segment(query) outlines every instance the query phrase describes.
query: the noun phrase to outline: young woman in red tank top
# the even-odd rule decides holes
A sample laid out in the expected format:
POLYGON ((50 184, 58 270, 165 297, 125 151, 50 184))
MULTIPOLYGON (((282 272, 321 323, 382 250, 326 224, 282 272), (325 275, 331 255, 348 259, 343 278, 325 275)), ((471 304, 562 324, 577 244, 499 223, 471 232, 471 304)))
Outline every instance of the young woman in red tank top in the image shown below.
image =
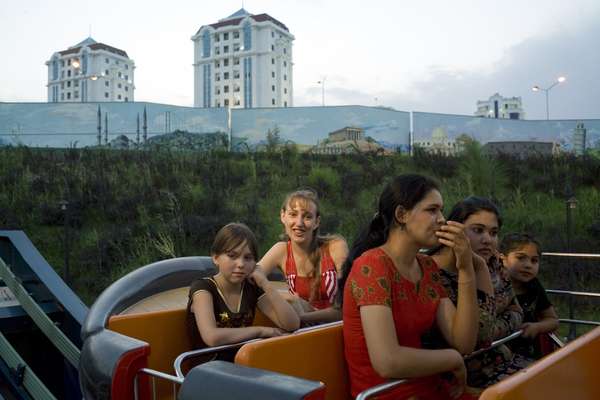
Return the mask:
POLYGON ((281 269, 286 278, 290 294, 302 304, 298 308, 301 320, 305 324, 322 323, 341 319, 341 310, 333 304, 338 288, 339 271, 347 256, 348 250, 345 240, 339 236, 319 236, 320 218, 319 204, 317 194, 311 190, 298 190, 287 195, 280 211, 280 219, 284 227, 284 240, 277 243, 268 251, 258 263, 263 272, 267 275, 275 268, 281 269))

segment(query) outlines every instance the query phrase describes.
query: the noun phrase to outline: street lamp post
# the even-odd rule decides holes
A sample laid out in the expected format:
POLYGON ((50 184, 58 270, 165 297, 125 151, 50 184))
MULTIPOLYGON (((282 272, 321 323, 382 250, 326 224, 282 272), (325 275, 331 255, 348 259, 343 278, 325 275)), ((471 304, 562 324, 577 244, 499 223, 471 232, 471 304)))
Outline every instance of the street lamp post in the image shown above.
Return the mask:
POLYGON ((69 263, 70 265, 70 246, 69 223, 70 225, 69 216, 69 202, 66 200, 61 200, 59 203, 60 208, 63 213, 64 223, 64 241, 63 245, 64 257, 64 269, 63 274, 65 283, 69 284, 70 278, 69 263))
POLYGON ((537 85, 533 86, 532 89, 534 92, 543 91, 545 92, 546 102, 546 119, 549 120, 549 93, 551 89, 552 89, 559 84, 565 82, 567 77, 561 76, 557 78, 557 79, 553 84, 546 88, 543 88, 537 85))
POLYGON ((322 91, 322 106, 325 106, 325 85, 326 77, 323 77, 320 81, 316 82, 321 85, 322 91))
MULTIPOLYGON (((572 253, 572 210, 576 209, 577 201, 569 183, 567 185, 565 193, 566 195, 566 213, 567 235, 567 252, 572 253)), ((569 290, 575 290, 575 278, 572 261, 569 257, 569 262, 568 266, 569 270, 569 290)), ((572 321, 574 318, 574 312, 573 295, 569 295, 569 317, 572 321)), ((576 325, 571 323, 569 329, 568 339, 573 340, 576 336, 576 325)))

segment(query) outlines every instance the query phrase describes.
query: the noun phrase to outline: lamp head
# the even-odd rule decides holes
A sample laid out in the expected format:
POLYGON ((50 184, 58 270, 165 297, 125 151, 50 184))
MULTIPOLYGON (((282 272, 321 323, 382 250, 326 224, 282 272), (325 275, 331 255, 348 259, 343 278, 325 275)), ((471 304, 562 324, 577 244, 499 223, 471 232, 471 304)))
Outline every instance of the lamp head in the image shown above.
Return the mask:
POLYGON ((540 87, 536 85, 537 86, 533 86, 532 89, 534 92, 540 91, 540 87))
POLYGON ((566 77, 565 76, 561 76, 557 78, 558 83, 562 83, 566 81, 566 77))

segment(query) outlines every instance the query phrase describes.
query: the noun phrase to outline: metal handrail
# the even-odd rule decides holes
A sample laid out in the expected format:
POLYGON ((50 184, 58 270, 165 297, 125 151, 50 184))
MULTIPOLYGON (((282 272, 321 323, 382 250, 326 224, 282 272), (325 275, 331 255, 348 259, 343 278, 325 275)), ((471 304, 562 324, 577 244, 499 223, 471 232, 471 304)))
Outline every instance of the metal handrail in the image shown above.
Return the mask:
MULTIPOLYGON (((405 383, 409 381, 408 379, 402 379, 398 380, 395 380, 383 383, 367 389, 359 393, 355 400, 364 400, 405 383)), ((515 339, 521 336, 523 332, 521 329, 503 338, 496 340, 490 346, 475 351, 465 356, 464 359, 467 360, 488 351, 498 347, 503 344, 515 339)), ((553 338, 561 348, 564 345, 558 338, 553 338)))
POLYGON ((553 342, 559 347, 561 348, 565 346, 565 344, 555 333, 551 332, 552 333, 548 333, 548 335, 553 342))
MULTIPOLYGON (((174 369, 178 377, 183 378, 184 375, 181 369, 182 363, 187 359, 196 356, 210 354, 229 349, 239 347, 247 343, 250 343, 262 340, 262 338, 257 338, 237 343, 200 349, 188 351, 180 354, 174 361, 174 369)), ((335 321, 318 325, 301 328, 291 333, 293 335, 299 334, 342 324, 342 321, 335 321)))
POLYGON ((600 322, 587 320, 571 319, 566 318, 564 319, 559 319, 560 324, 561 323, 576 324, 585 325, 600 326, 600 322))
POLYGON ((169 381, 173 382, 173 394, 175 399, 177 396, 176 390, 174 384, 178 384, 181 385, 185 379, 170 375, 163 372, 147 368, 143 368, 138 370, 134 378, 134 399, 138 400, 139 398, 138 378, 140 373, 143 373, 152 377, 153 381, 152 390, 152 399, 156 399, 156 389, 154 379, 155 377, 169 381))
POLYGON ((522 330, 518 330, 509 335, 505 337, 492 342, 490 346, 477 350, 469 354, 464 356, 464 360, 468 360, 476 356, 493 349, 499 347, 499 346, 508 342, 521 336, 523 332, 522 330))
POLYGON ((600 258, 600 254, 586 253, 570 253, 548 252, 544 252, 543 251, 542 256, 566 257, 581 258, 600 258))
POLYGON ((252 339, 232 344, 228 344, 224 345, 211 347, 189 351, 182 353, 178 356, 176 358, 173 365, 178 378, 184 378, 184 374, 181 370, 181 366, 184 361, 189 358, 196 356, 209 354, 216 353, 220 351, 240 347, 247 343, 255 342, 261 340, 263 340, 259 338, 252 339))
POLYGON ((555 294, 565 294, 574 296, 593 297, 600 297, 600 293, 590 292, 583 292, 566 290, 546 289, 547 294, 548 293, 555 294))
POLYGON ((360 392, 356 398, 356 400, 365 400, 373 396, 394 388, 409 381, 406 379, 401 379, 399 380, 395 380, 383 383, 372 387, 360 392))

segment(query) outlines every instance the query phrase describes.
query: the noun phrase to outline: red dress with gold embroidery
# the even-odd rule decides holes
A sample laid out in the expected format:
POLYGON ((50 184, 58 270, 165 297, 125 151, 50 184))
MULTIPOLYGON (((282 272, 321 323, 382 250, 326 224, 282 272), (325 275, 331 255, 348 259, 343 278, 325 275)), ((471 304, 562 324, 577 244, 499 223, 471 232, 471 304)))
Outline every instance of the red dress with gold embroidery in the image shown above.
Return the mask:
MULTIPOLYGON (((416 284, 404 278, 395 268, 392 259, 380 248, 375 248, 367 251, 354 261, 344 289, 343 318, 343 330, 346 359, 348 363, 353 397, 367 388, 386 382, 373 368, 370 361, 360 317, 359 307, 369 305, 385 305, 391 307, 399 345, 408 347, 421 348, 421 335, 430 329, 435 322, 436 311, 441 299, 448 296, 441 284, 437 266, 429 256, 417 255, 417 259, 422 271, 422 279, 416 284)), ((449 398, 443 381, 437 376, 411 378, 409 382, 381 396, 377 399, 407 399, 415 395, 419 400, 440 399, 449 398)))

